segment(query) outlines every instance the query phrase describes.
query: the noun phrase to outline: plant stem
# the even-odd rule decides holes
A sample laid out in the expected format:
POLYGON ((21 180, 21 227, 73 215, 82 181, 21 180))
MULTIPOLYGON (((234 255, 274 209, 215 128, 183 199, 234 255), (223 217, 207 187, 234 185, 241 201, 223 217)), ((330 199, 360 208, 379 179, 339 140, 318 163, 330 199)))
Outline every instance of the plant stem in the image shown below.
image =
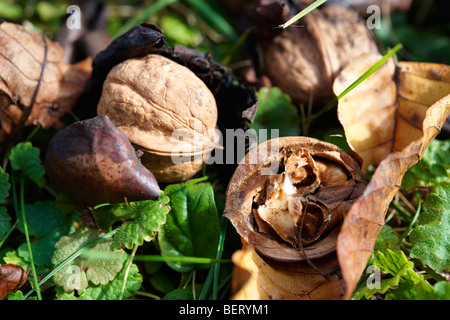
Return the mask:
POLYGON ((21 208, 22 218, 24 229, 24 231, 27 243, 28 251, 29 252, 31 268, 32 268, 34 288, 35 288, 37 294, 38 300, 42 300, 40 289, 38 282, 36 270, 35 266, 34 261, 31 245, 28 229, 25 210, 24 191, 24 184, 25 178, 23 174, 21 175, 20 184, 20 196, 21 208))
POLYGON ((129 273, 133 259, 139 246, 135 245, 130 256, 126 271, 124 277, 122 288, 120 293, 119 300, 123 300, 123 294, 125 289, 126 283, 129 273))
POLYGON ((419 193, 416 189, 416 196, 418 200, 418 204, 416 212, 412 220, 405 231, 404 231, 399 240, 399 242, 400 242, 407 237, 412 228, 416 222, 418 218, 421 211, 421 198, 419 193))

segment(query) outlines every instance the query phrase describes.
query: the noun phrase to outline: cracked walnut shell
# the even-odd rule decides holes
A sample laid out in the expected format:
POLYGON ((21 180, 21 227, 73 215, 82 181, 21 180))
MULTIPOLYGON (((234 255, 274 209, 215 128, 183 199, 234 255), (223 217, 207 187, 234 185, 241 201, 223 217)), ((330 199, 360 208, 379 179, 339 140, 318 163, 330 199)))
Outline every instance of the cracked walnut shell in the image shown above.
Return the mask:
POLYGON ((128 59, 114 67, 109 73, 103 86, 103 90, 97 111, 98 115, 107 115, 118 129, 124 133, 135 147, 144 151, 141 161, 154 175, 158 181, 170 183, 189 179, 201 169, 210 152, 217 144, 219 137, 216 127, 218 115, 215 98, 203 81, 187 68, 165 57, 155 54, 151 54, 139 59, 128 59))
POLYGON ((263 142, 248 153, 239 165, 229 184, 224 214, 232 223, 245 242, 251 244, 258 253, 275 260, 284 261, 300 261, 322 257, 334 251, 336 247, 336 241, 340 225, 351 205, 364 190, 366 183, 358 163, 349 155, 335 145, 306 137, 284 137, 263 142))

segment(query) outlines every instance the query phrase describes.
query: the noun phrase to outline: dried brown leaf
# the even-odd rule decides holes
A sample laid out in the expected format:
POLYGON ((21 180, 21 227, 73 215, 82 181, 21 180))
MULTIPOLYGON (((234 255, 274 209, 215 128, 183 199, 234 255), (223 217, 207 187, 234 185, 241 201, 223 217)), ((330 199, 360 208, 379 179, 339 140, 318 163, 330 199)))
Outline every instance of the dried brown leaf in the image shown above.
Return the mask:
MULTIPOLYGON (((356 285, 374 247, 375 241, 383 225, 386 212, 391 201, 401 185, 402 179, 406 171, 420 160, 427 146, 438 134, 450 113, 450 67, 442 64, 401 62, 396 67, 391 60, 339 102, 338 109, 339 118, 344 128, 349 145, 363 160, 363 171, 367 171, 370 165, 377 167, 366 189, 353 205, 346 217, 338 238, 337 249, 338 259, 346 286, 345 298, 349 298, 356 285)), ((339 94, 344 86, 357 78, 377 60, 379 56, 365 56, 349 65, 336 80, 334 84, 335 93, 339 94)))
POLYGON ((27 275, 23 268, 17 265, 11 264, 4 265, 0 265, 0 300, 4 299, 10 294, 16 291, 23 286, 27 279, 27 275))
POLYGON ((320 269, 323 273, 319 272, 305 261, 300 263, 289 263, 272 260, 262 257, 253 249, 245 244, 242 249, 235 252, 232 257, 234 265, 234 270, 232 284, 234 294, 231 298, 236 300, 317 300, 336 299, 344 295, 344 289, 335 255, 329 255, 315 262, 316 267, 320 269), (324 278, 325 274, 329 279, 324 278))
POLYGON ((49 40, 43 35, 29 32, 19 25, 2 21, 0 25, 0 68, 1 72, 0 83, 0 143, 5 142, 7 138, 16 135, 24 126, 41 124, 45 128, 59 126, 61 117, 71 110, 82 91, 85 83, 90 74, 91 68, 91 59, 87 59, 73 65, 64 63, 64 53, 60 45, 49 40))

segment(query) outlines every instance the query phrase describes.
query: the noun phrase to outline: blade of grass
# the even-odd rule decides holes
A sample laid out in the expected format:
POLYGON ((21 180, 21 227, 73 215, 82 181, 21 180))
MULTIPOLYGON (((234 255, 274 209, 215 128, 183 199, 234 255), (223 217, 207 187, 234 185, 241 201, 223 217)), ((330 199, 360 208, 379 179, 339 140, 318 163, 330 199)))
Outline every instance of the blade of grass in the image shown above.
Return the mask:
POLYGON ((25 178, 23 174, 21 175, 20 184, 20 199, 21 213, 24 229, 30 261, 33 277, 34 288, 35 288, 37 294, 38 300, 42 300, 41 292, 40 291, 40 287, 38 283, 37 275, 35 266, 34 261, 28 229, 25 208, 24 192, 24 188, 25 178))
POLYGON ((202 0, 185 0, 190 6, 192 8, 196 11, 209 23, 219 32, 225 34, 231 41, 236 42, 239 37, 237 33, 229 22, 218 12, 209 5, 206 1, 202 0))
POLYGON ((132 28, 141 23, 146 21, 150 17, 169 5, 179 1, 180 0, 158 0, 150 6, 142 11, 141 13, 136 16, 129 19, 121 26, 113 36, 113 38, 117 38, 132 28))
POLYGON ((348 87, 340 94, 331 101, 324 107, 318 112, 312 115, 310 119, 310 124, 319 118, 323 114, 330 110, 336 105, 339 100, 351 91, 371 75, 383 65, 386 61, 403 48, 403 44, 397 44, 394 48, 389 51, 377 62, 372 66, 361 76, 348 87))
POLYGON ((0 248, 1 248, 9 236, 18 224, 20 220, 18 219, 16 219, 15 223, 10 227, 4 237, 1 239, 0 244, 0 248))
MULTIPOLYGON (((221 259, 224 248, 224 245, 226 233, 227 232, 228 220, 222 217, 221 218, 220 222, 221 224, 221 233, 219 241, 219 246, 217 255, 217 259, 221 259)), ((216 263, 214 266, 214 272, 213 299, 217 301, 218 285, 218 281, 220 269, 220 264, 216 263)))
POLYGON ((217 259, 202 257, 180 256, 173 256, 151 255, 136 255, 134 258, 135 261, 140 261, 163 262, 177 262, 184 263, 201 264, 224 263, 231 263, 231 259, 217 259))
MULTIPOLYGON (((50 279, 53 275, 59 271, 76 258, 86 252, 91 248, 98 244, 99 243, 113 236, 117 230, 117 229, 114 230, 106 234, 104 234, 98 238, 86 244, 67 258, 53 269, 50 273, 39 282, 39 286, 43 284, 50 279)), ((33 287, 23 298, 24 301, 34 290, 34 288, 33 287)))
POLYGON ((282 28, 285 29, 306 15, 327 1, 328 0, 316 0, 316 1, 304 9, 292 18, 283 24, 279 25, 278 28, 282 28))
MULTIPOLYGON (((217 300, 217 294, 218 276, 220 268, 220 263, 215 263, 210 269, 206 278, 201 292, 198 300, 204 300, 208 293, 212 282, 213 284, 213 300, 217 300)), ((219 239, 219 243, 216 258, 218 260, 220 260, 223 250, 226 231, 227 226, 225 218, 221 217, 220 223, 221 225, 221 234, 219 239)))

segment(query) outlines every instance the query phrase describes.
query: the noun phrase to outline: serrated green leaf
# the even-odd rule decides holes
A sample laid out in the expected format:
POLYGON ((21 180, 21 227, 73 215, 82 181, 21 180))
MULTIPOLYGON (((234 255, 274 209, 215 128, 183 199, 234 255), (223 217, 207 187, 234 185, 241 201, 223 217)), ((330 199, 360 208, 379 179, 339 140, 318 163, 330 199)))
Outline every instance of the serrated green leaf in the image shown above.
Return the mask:
MULTIPOLYGON (((79 297, 75 297, 74 292, 68 293, 59 291, 57 294, 60 300, 118 300, 120 297, 125 277, 126 268, 124 268, 118 273, 117 277, 106 285, 101 284, 92 286, 78 292, 79 297)), ((123 295, 124 298, 131 297, 140 287, 142 283, 142 276, 139 272, 138 267, 134 264, 132 264, 127 277, 123 295)))
POLYGON ((13 251, 8 251, 3 258, 3 261, 7 264, 13 264, 17 265, 21 267, 25 270, 28 270, 29 266, 28 262, 23 259, 23 258, 19 256, 16 250, 11 250, 13 251))
POLYGON ((357 300, 365 298, 366 299, 370 299, 374 294, 378 293, 383 294, 387 293, 391 299, 410 296, 411 297, 415 295, 414 290, 408 283, 412 283, 414 286, 425 279, 414 271, 414 263, 408 260, 403 251, 399 250, 394 251, 390 249, 385 249, 384 251, 375 251, 371 264, 379 267, 377 276, 380 277, 371 280, 367 280, 364 287, 352 295, 352 299, 357 300), (381 272, 386 272, 389 276, 384 279, 381 279, 381 272))
MULTIPOLYGON (((24 295, 23 295, 22 291, 18 290, 18 291, 12 293, 8 295, 8 300, 23 300, 24 295)), ((37 300, 37 296, 33 296, 25 299, 26 300, 37 300)))
POLYGON ((433 186, 441 182, 449 179, 450 175, 450 140, 442 141, 435 139, 428 146, 420 162, 411 168, 406 172, 402 181, 402 186, 407 189, 411 189, 420 186, 433 186))
POLYGON ((418 258, 422 261, 423 264, 428 266, 437 272, 446 271, 450 271, 450 245, 449 241, 450 229, 450 225, 438 222, 432 222, 425 225, 418 226, 410 233, 410 240, 413 247, 411 251, 411 257, 418 258))
POLYGON ((450 300, 450 282, 444 281, 439 281, 432 286, 425 282, 416 288, 416 299, 421 300, 450 300))
MULTIPOLYGON (((258 102, 258 108, 254 120, 249 126, 254 129, 259 133, 259 129, 279 129, 279 137, 286 136, 296 136, 300 134, 300 118, 294 105, 292 104, 289 96, 285 94, 277 87, 270 88, 262 88, 257 92, 258 102)), ((267 135, 266 139, 270 139, 271 137, 267 135)))
POLYGON ((45 183, 44 175, 45 173, 45 169, 41 161, 40 156, 40 152, 39 148, 32 146, 31 142, 21 142, 12 148, 9 157, 10 162, 11 160, 11 165, 14 170, 21 170, 25 174, 39 186, 43 186, 45 183))
POLYGON ((119 249, 123 247, 131 249, 136 245, 142 245, 144 241, 150 241, 155 237, 156 233, 166 221, 166 215, 170 210, 169 203, 169 199, 165 194, 161 192, 159 199, 155 201, 151 200, 132 202, 124 205, 123 209, 128 208, 130 222, 128 222, 123 225, 116 231, 112 245, 112 249, 119 249))
MULTIPOLYGON (((91 255, 82 255, 76 258, 55 274, 53 278, 57 286, 63 287, 66 292, 84 289, 90 284, 98 285, 99 284, 107 284, 114 279, 122 268, 125 255, 123 250, 111 250, 112 239, 106 239, 93 247, 89 252, 95 253, 91 255)), ((95 230, 79 230, 74 233, 62 237, 55 245, 56 249, 51 262, 56 266, 82 247, 86 244, 91 242, 99 237, 101 233, 95 230)))
POLYGON ((379 266, 382 270, 388 273, 393 276, 400 276, 415 283, 421 280, 423 277, 419 276, 414 270, 414 263, 408 260, 403 251, 399 250, 395 251, 388 249, 384 252, 379 251, 375 253, 376 259, 374 262, 374 264, 379 266))
POLYGON ((418 220, 418 224, 411 232, 409 236, 411 244, 413 245, 411 252, 411 257, 420 259, 424 265, 427 265, 437 272, 446 271, 450 271, 450 244, 449 240, 450 232, 450 181, 445 181, 433 188, 433 192, 428 196, 426 201, 423 206, 423 210, 418 220))
MULTIPOLYGON (((214 193, 210 183, 196 183, 189 182, 184 184, 174 184, 166 187, 165 192, 170 199, 170 203, 171 210, 167 216, 167 222, 161 229, 158 238, 162 256, 185 256, 215 258, 220 235, 220 227, 218 214, 214 199, 214 193)), ((184 263, 168 262, 168 265, 178 271, 188 271, 193 269, 195 265, 184 263)))

